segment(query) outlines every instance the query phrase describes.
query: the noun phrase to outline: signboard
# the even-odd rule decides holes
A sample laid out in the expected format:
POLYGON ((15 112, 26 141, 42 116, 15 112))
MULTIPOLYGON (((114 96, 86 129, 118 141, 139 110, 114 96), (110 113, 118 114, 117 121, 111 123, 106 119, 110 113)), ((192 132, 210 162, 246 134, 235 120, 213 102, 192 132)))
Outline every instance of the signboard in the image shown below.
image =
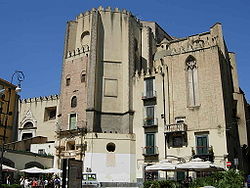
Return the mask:
POLYGON ((229 160, 227 163, 226 161, 226 166, 229 167, 231 167, 232 164, 229 160))
POLYGON ((63 164, 62 162, 63 168, 62 166, 63 172, 63 181, 62 187, 65 188, 78 188, 82 187, 82 166, 83 162, 79 160, 71 159, 63 159, 63 164))

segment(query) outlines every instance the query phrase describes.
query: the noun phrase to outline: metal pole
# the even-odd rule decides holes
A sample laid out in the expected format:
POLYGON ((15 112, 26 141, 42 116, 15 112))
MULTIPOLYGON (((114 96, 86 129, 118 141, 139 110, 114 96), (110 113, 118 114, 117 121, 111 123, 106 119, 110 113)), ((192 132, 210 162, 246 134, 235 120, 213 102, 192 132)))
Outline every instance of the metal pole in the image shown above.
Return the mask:
MULTIPOLYGON (((162 81, 163 95, 163 103, 164 117, 164 129, 166 125, 166 114, 165 99, 165 82, 164 84, 165 80, 164 78, 165 74, 163 72, 161 73, 162 77, 162 81)), ((167 157, 167 146, 166 139, 166 135, 164 135, 165 137, 165 160, 167 157)))
POLYGON ((8 123, 9 109, 10 105, 11 93, 11 88, 8 88, 9 98, 6 102, 7 102, 7 107, 5 116, 4 129, 3 139, 2 142, 1 151, 0 166, 0 185, 3 184, 4 180, 3 179, 3 160, 5 148, 4 147, 6 140, 6 131, 8 123))

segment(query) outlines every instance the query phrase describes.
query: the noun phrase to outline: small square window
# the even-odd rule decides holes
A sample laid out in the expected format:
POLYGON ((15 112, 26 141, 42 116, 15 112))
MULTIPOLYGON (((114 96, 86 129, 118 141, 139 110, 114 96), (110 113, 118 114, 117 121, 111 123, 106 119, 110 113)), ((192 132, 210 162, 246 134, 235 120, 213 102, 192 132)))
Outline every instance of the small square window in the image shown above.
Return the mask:
POLYGON ((44 155, 45 153, 45 149, 39 149, 38 152, 38 154, 40 154, 44 155))
POLYGON ((56 107, 47 107, 46 109, 45 107, 44 121, 52 120, 56 119, 56 107))

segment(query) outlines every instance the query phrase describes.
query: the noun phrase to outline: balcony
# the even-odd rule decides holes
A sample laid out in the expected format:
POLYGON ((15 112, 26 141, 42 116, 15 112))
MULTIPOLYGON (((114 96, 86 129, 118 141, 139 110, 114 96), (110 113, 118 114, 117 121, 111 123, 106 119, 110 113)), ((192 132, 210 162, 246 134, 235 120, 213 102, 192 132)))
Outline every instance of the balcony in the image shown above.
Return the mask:
POLYGON ((142 100, 155 99, 156 97, 156 91, 154 90, 150 91, 147 91, 142 93, 142 100))
POLYGON ((212 148, 212 146, 208 147, 204 146, 199 146, 195 147, 195 151, 193 147, 192 149, 192 152, 193 158, 197 158, 198 157, 204 160, 205 161, 209 161, 213 162, 214 158, 213 146, 212 148))
POLYGON ((171 124, 165 125, 164 130, 165 133, 170 133, 179 132, 183 132, 187 131, 187 125, 184 123, 174 123, 176 124, 171 124))
POLYGON ((143 155, 146 156, 158 156, 159 154, 158 147, 156 146, 145 146, 143 149, 143 155))
POLYGON ((144 127, 143 125, 144 129, 146 127, 157 127, 158 125, 158 119, 156 118, 150 118, 148 117, 143 120, 144 127))

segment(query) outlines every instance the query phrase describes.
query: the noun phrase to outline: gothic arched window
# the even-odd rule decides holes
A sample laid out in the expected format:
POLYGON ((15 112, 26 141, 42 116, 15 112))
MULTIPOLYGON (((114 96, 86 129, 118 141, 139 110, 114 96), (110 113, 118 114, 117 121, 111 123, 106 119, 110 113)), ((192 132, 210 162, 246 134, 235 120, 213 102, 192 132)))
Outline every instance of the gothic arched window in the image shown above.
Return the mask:
POLYGON ((190 107, 199 106, 198 86, 198 79, 197 68, 197 64, 196 59, 192 56, 188 56, 185 63, 186 63, 186 67, 187 83, 187 92, 188 92, 187 96, 188 106, 190 107))
POLYGON ((71 107, 73 108, 77 106, 77 97, 75 96, 73 96, 71 100, 71 107))

